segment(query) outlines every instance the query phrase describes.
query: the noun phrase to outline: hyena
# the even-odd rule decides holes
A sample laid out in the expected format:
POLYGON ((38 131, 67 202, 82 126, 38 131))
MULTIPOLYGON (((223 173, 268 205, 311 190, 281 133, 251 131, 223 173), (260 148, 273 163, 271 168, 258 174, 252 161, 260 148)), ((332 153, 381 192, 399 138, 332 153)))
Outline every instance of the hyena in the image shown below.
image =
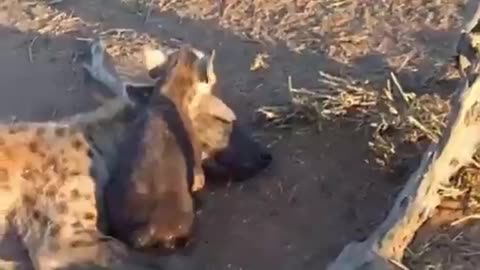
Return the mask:
MULTIPOLYGON (((168 94, 176 103, 193 121, 194 133, 199 136, 206 170, 220 172, 225 165, 238 177, 241 172, 244 176, 254 171, 258 171, 267 166, 272 156, 264 150, 234 123, 236 116, 222 101, 213 95, 212 91, 216 83, 216 75, 213 68, 214 50, 209 57, 189 47, 166 56, 158 50, 146 52, 145 62, 150 63, 149 76, 159 82, 156 87, 149 87, 144 83, 126 83, 117 72, 110 55, 103 49, 92 47, 92 64, 86 68, 94 78, 108 86, 116 95, 133 99, 139 96, 146 99, 147 108, 152 105, 151 100, 158 104, 158 93, 168 94), (191 92, 188 96, 180 97, 183 91, 191 92), (173 67, 174 73, 167 74, 173 67), (178 101, 185 100, 183 105, 178 101), (164 87, 158 86, 165 83, 164 87)), ((160 124, 155 133, 160 135, 156 139, 162 143, 142 142, 142 159, 150 162, 132 163, 128 160, 120 165, 106 191, 107 207, 110 211, 108 217, 113 235, 133 246, 140 247, 158 244, 171 248, 184 241, 191 230, 193 220, 192 199, 183 187, 184 181, 179 181, 180 177, 169 174, 165 167, 177 172, 185 163, 174 154, 161 152, 165 144, 165 136, 162 131, 172 130, 160 124), (149 153, 157 159, 155 164, 152 158, 145 158, 149 153)), ((194 191, 203 186, 203 181, 193 187, 194 191)), ((137 142, 142 140, 137 136, 131 140, 137 142)), ((149 138, 143 132, 140 137, 149 138)), ((126 146, 136 145, 130 142, 126 146)), ((132 129, 143 130, 141 127, 132 129)), ((134 150, 133 155, 139 155, 134 150)), ((167 111, 174 112, 173 108, 167 111)))
POLYGON ((124 250, 123 245, 101 233, 97 226, 101 201, 99 194, 109 177, 108 172, 113 165, 112 158, 114 158, 123 133, 128 132, 122 123, 131 121, 130 115, 135 114, 135 109, 124 100, 118 98, 91 112, 82 114, 56 122, 44 122, 40 123, 24 122, 0 125, 0 152, 1 212, 17 232, 29 254, 35 269, 54 269, 66 267, 72 263, 94 263, 104 266, 113 264, 125 257, 116 253, 124 250))
MULTIPOLYGON (((36 269, 68 269, 70 265, 95 265, 112 267, 118 263, 123 264, 131 260, 123 245, 114 239, 105 236, 98 227, 107 221, 102 215, 104 186, 112 179, 111 175, 117 165, 119 147, 129 132, 129 127, 143 109, 123 96, 118 96, 94 110, 56 121, 44 122, 25 122, 0 124, 0 213, 18 233, 36 269)), ((199 139, 204 159, 204 164, 207 174, 226 171, 232 174, 240 173, 240 178, 253 175, 268 166, 271 160, 269 153, 220 110, 214 107, 220 103, 204 96, 197 103, 200 109, 197 116, 193 121, 193 128, 199 139)))
MULTIPOLYGON (((134 121, 124 146, 120 148, 118 165, 105 191, 107 216, 113 236, 137 248, 149 247, 157 245, 168 248, 174 248, 179 239, 183 241, 189 237, 194 221, 194 206, 191 192, 203 187, 204 182, 199 145, 192 128, 190 112, 197 112, 191 105, 197 98, 198 91, 202 91, 202 95, 208 95, 202 76, 210 61, 206 62, 196 56, 189 46, 183 46, 176 55, 172 55, 164 81, 156 86, 148 103, 145 107, 145 114, 140 116, 134 121)), ((225 105, 226 114, 234 114, 225 105)))
POLYGON ((0 183, 1 201, 0 212, 9 223, 18 232, 36 270, 67 268, 71 265, 93 264, 109 267, 131 262, 129 254, 120 242, 104 234, 105 227, 99 218, 103 212, 103 191, 116 167, 121 147, 132 131, 131 126, 142 114, 143 108, 134 105, 123 97, 116 97, 95 110, 57 121, 43 122, 25 122, 0 124, 0 183))

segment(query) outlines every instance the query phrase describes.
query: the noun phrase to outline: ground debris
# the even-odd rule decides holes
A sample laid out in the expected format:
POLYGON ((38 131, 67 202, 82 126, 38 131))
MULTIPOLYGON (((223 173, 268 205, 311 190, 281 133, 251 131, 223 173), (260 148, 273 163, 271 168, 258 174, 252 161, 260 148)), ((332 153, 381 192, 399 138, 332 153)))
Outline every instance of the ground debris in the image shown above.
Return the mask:
POLYGON ((413 145, 419 143, 436 141, 445 127, 446 118, 450 109, 448 100, 443 98, 436 94, 427 94, 417 95, 413 93, 407 93, 402 90, 394 74, 387 82, 385 87, 379 91, 367 82, 361 82, 343 78, 319 71, 319 82, 320 86, 316 89, 294 88, 291 84, 289 89, 292 99, 292 110, 267 107, 261 108, 258 112, 268 116, 273 124, 283 124, 295 116, 300 116, 308 119, 312 122, 333 121, 340 118, 369 125, 372 129, 372 136, 369 146, 375 154, 375 161, 386 168, 390 167, 396 158, 400 160, 405 156, 413 153, 402 153, 401 149, 405 144, 413 145), (392 81, 397 81, 394 87, 392 81))

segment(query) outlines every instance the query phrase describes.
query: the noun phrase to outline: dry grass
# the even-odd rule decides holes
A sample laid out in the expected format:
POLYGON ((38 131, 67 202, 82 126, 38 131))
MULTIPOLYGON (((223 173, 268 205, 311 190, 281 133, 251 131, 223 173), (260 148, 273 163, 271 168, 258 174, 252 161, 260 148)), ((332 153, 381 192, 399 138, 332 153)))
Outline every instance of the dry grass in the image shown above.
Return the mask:
MULTIPOLYGON (((141 16, 147 21, 155 11, 173 11, 181 16, 205 20, 215 20, 222 27, 228 29, 245 39, 267 44, 282 43, 295 52, 314 51, 348 67, 355 67, 358 60, 371 55, 380 55, 385 64, 361 75, 365 78, 372 78, 381 73, 384 87, 378 87, 378 82, 361 81, 345 76, 335 76, 320 71, 317 89, 307 89, 288 83, 292 106, 264 107, 259 110, 271 125, 284 128, 293 125, 300 120, 315 123, 320 129, 323 122, 343 119, 356 122, 370 127, 372 136, 369 145, 373 152, 376 163, 387 169, 394 167, 405 158, 421 153, 423 144, 437 140, 442 131, 449 108, 448 100, 434 94, 415 94, 409 89, 402 89, 402 82, 385 71, 392 70, 397 74, 404 72, 417 73, 425 63, 432 72, 423 75, 426 82, 430 79, 438 80, 450 76, 446 71, 451 46, 440 37, 447 31, 458 27, 464 0, 436 0, 432 1, 414 0, 365 1, 351 0, 308 0, 286 1, 260 0, 247 1, 237 0, 120 0, 128 10, 141 16)), ((37 15, 33 24, 26 14, 15 26, 22 30, 32 30, 42 34, 57 36, 72 33, 77 36, 88 36, 84 32, 101 33, 101 26, 87 23, 67 12, 57 10, 45 4, 37 3, 29 12, 37 15)), ((109 44, 107 50, 119 60, 123 56, 138 53, 140 48, 146 44, 155 47, 160 45, 146 35, 141 35, 129 29, 113 29, 102 33, 109 44)), ((464 253, 464 258, 479 255, 480 248, 474 241, 465 237, 439 235, 413 251, 411 255, 414 261, 428 261, 429 249, 443 244, 449 247, 448 255, 464 253)), ((452 181, 453 187, 463 190, 465 197, 473 213, 480 205, 480 190, 478 169, 474 165, 463 169, 452 181)), ((269 68, 270 62, 267 54, 259 54, 252 64, 252 71, 269 68)), ((34 61, 36 39, 32 39, 28 51, 29 58, 34 61)), ((451 269, 447 260, 441 265, 431 263, 428 269, 451 269)))
POLYGON ((358 82, 334 76, 320 71, 320 87, 316 89, 298 89, 291 86, 289 90, 292 98, 293 107, 289 110, 288 107, 278 108, 264 107, 259 110, 274 125, 283 124, 294 116, 300 116, 319 124, 326 119, 332 121, 339 118, 366 124, 373 128, 372 138, 369 144, 376 155, 376 162, 385 167, 390 167, 393 158, 402 159, 401 147, 406 144, 416 144, 426 139, 430 141, 437 141, 445 125, 446 117, 449 111, 449 102, 434 94, 425 94, 418 96, 413 93, 406 93, 392 72, 392 79, 388 80, 386 86, 379 91, 375 89, 366 82, 358 82))
POLYGON ((367 1, 345 0, 308 0, 286 1, 256 0, 252 1, 232 0, 189 0, 185 1, 173 0, 154 0, 159 11, 173 11, 179 15, 196 19, 215 20, 223 27, 232 30, 247 39, 270 43, 283 42, 291 49, 298 52, 307 51, 314 51, 324 54, 338 62, 350 65, 353 60, 375 53, 387 56, 387 65, 414 71, 418 65, 429 60, 436 69, 441 69, 442 58, 451 45, 438 42, 434 49, 426 44, 444 31, 458 26, 464 0, 445 0, 429 1, 415 0, 367 1))
POLYGON ((132 29, 109 29, 109 30, 101 32, 100 36, 105 43, 107 52, 111 55, 116 59, 120 59, 143 53, 143 48, 146 47, 155 48, 159 48, 163 45, 161 43, 153 38, 149 35, 145 33, 139 33, 132 29))
POLYGON ((407 259, 408 263, 412 269, 425 270, 440 270, 463 269, 478 269, 475 258, 480 255, 480 243, 479 245, 477 235, 479 227, 476 225, 459 228, 451 228, 447 230, 441 230, 433 232, 430 235, 423 243, 416 246, 412 249, 407 250, 407 259))
MULTIPOLYGON (((299 118, 305 119, 320 126, 322 122, 342 119, 368 125, 372 130, 369 145, 374 154, 374 158, 377 164, 388 170, 397 166, 410 157, 420 155, 429 143, 437 142, 444 129, 450 107, 449 100, 434 94, 417 95, 413 93, 404 91, 394 73, 381 90, 377 90, 367 82, 359 82, 320 72, 319 87, 315 89, 299 89, 289 86, 292 99, 292 107, 263 107, 257 112, 265 116, 270 124, 282 127, 291 126, 293 121, 299 118)), ((463 168, 451 180, 451 186, 445 190, 444 197, 451 198, 461 201, 463 206, 463 214, 469 216, 468 220, 477 219, 480 208, 480 152, 474 157, 476 162, 463 168)), ((454 248, 464 250, 468 244, 464 241, 454 248)), ((480 250, 476 253, 470 250, 467 256, 480 255, 480 250)), ((425 259, 420 253, 412 257, 425 259)), ((433 268, 424 269, 450 269, 450 268, 433 268)))
MULTIPOLYGON (((437 142, 444 128, 450 108, 448 100, 434 94, 418 95, 404 91, 393 73, 383 89, 377 91, 367 83, 357 82, 320 72, 319 83, 323 86, 316 89, 298 89, 291 87, 292 107, 261 108, 258 112, 266 115, 271 124, 284 127, 298 117, 305 118, 316 124, 326 121, 333 121, 341 118, 369 125, 373 130, 369 145, 374 153, 378 164, 387 169, 412 154, 419 155, 422 151, 418 149, 408 151, 404 145, 416 145, 437 142)), ((427 232, 432 235, 424 241, 418 241, 407 252, 406 260, 411 269, 433 270, 468 269, 477 269, 475 257, 480 256, 480 246, 477 234, 480 229, 477 223, 470 227, 459 226, 480 219, 480 150, 475 156, 472 164, 461 169, 451 180, 451 187, 446 189, 444 196, 459 202, 462 218, 438 228, 434 226, 435 233, 427 232)))

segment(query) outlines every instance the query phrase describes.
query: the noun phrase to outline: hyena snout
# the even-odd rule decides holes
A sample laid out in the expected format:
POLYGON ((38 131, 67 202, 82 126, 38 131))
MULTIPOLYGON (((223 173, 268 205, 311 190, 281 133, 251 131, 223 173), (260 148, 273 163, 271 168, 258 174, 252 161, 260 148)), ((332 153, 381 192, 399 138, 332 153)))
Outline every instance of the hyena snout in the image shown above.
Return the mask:
POLYGON ((272 163, 273 159, 271 152, 265 147, 255 140, 253 138, 250 133, 243 128, 235 124, 234 125, 229 140, 228 146, 217 152, 206 166, 207 174, 214 176, 224 174, 228 174, 230 179, 236 181, 242 181, 254 176, 258 173, 265 169, 272 163))

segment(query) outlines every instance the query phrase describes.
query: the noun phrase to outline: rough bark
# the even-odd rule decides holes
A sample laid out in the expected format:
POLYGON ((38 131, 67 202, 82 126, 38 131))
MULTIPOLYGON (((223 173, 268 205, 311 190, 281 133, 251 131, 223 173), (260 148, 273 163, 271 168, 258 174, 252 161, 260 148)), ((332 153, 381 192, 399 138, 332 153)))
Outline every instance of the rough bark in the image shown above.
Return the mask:
POLYGON ((371 270, 408 269, 400 263, 405 250, 422 224, 433 214, 436 207, 440 204, 442 197, 442 191, 446 191, 450 179, 461 167, 470 163, 475 152, 480 144, 480 79, 477 72, 480 60, 477 47, 478 47, 477 25, 480 17, 479 1, 471 1, 474 13, 462 29, 459 41, 457 45, 458 65, 462 75, 456 94, 451 101, 451 108, 448 124, 440 141, 436 144, 432 144, 426 152, 418 169, 410 177, 396 199, 392 208, 383 223, 363 242, 353 242, 346 245, 338 257, 328 266, 327 270, 371 270))

